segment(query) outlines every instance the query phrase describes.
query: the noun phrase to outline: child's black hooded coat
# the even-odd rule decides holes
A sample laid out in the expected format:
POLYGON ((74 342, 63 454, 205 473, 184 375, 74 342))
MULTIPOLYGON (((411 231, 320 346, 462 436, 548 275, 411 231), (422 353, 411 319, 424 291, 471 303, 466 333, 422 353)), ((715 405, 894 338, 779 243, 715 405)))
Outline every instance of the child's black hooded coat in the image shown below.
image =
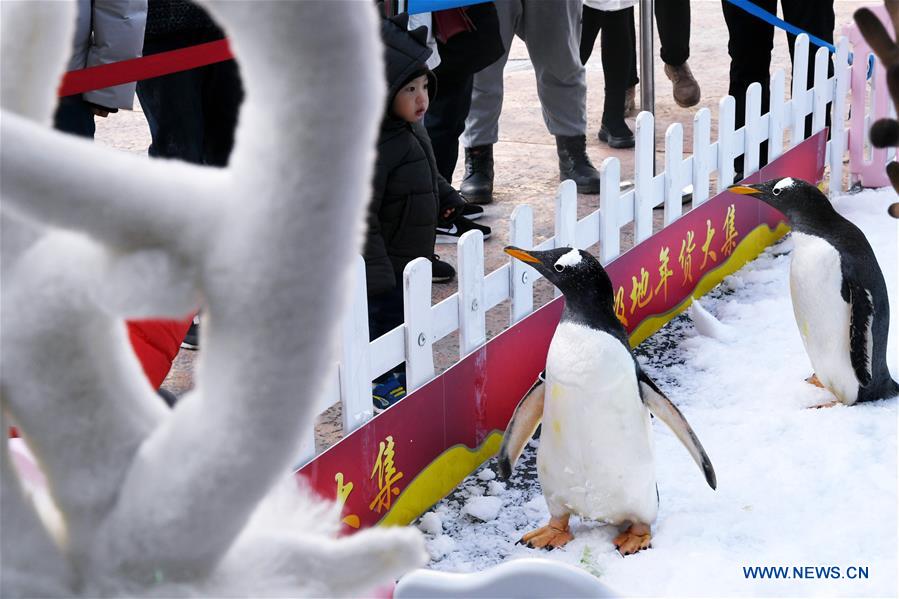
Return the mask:
MULTIPOLYGON (((377 295, 393 289, 401 282, 403 268, 416 257, 432 257, 438 218, 443 209, 462 207, 464 200, 438 173, 432 148, 422 123, 409 123, 392 114, 391 106, 395 95, 413 74, 421 73, 431 52, 425 41, 425 27, 411 32, 406 31, 408 16, 404 14, 382 22, 382 38, 385 44, 385 56, 388 91, 387 109, 379 135, 372 199, 368 215, 368 229, 364 250, 368 295, 377 295)), ((437 84, 430 71, 426 71, 429 81, 429 95, 433 97, 437 84)))

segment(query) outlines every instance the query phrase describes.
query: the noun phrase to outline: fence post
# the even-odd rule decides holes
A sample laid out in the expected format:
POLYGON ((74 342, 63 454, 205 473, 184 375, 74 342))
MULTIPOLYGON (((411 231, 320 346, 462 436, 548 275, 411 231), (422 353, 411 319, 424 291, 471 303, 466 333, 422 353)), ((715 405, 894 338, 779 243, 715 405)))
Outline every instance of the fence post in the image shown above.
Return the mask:
POLYGON ((729 95, 722 98, 719 102, 718 147, 718 169, 717 192, 721 194, 733 181, 735 173, 734 165, 735 149, 734 137, 735 117, 735 99, 729 95))
POLYGON ((762 91, 760 83, 752 82, 747 90, 746 95, 746 111, 744 123, 744 177, 759 170, 759 164, 760 144, 763 139, 763 133, 760 127, 762 104, 762 91))
POLYGON ((667 129, 665 139, 665 171, 664 175, 665 191, 664 225, 667 226, 679 218, 682 212, 683 184, 682 172, 683 168, 683 129, 681 123, 672 123, 667 129))
MULTIPOLYGON (((555 231, 554 244, 555 248, 576 246, 577 206, 577 194, 575 182, 567 179, 558 186, 555 201, 555 231)), ((559 297, 561 293, 558 288, 554 287, 554 297, 559 297)))
POLYGON ((829 51, 825 48, 821 47, 816 52, 815 57, 813 87, 813 102, 812 135, 822 130, 825 126, 826 121, 827 105, 828 64, 830 61, 829 51))
MULTIPOLYGON (((510 324, 517 323, 526 316, 533 312, 534 301, 533 296, 533 283, 536 278, 536 271, 521 261, 510 257, 510 292, 511 296, 510 311, 510 324)), ((531 249, 533 245, 533 209, 527 205, 519 205, 513 211, 511 219, 510 236, 511 245, 524 249, 531 249)))
POLYGON ((809 42, 807 34, 800 34, 796 39, 794 49, 794 58, 792 74, 791 125, 791 136, 790 149, 805 139, 805 116, 810 112, 809 99, 807 91, 806 74, 808 70, 808 50, 809 42))
POLYGON ((567 179, 558 186, 555 201, 555 247, 574 246, 576 241, 577 209, 577 194, 575 182, 567 179))
POLYGON ((371 367, 369 351, 369 333, 365 265, 362 256, 357 256, 354 273, 354 293, 350 310, 345 316, 342 322, 342 340, 339 370, 344 435, 350 433, 372 417, 373 411, 371 396, 371 382, 369 378, 371 367))
POLYGON ((460 359, 486 342, 486 330, 484 292, 484 265, 483 236, 481 232, 475 230, 464 233, 458 242, 458 263, 459 299, 458 304, 460 328, 459 347, 460 359))
MULTIPOLYGON (((842 191, 843 163, 843 157, 847 148, 847 138, 845 122, 846 108, 846 98, 850 77, 848 60, 849 44, 847 37, 841 37, 837 44, 837 50, 834 60, 834 96, 831 114, 830 168, 831 178, 829 192, 831 199, 842 191)), ((858 60, 859 68, 863 68, 864 63, 859 56, 858 60)))
POLYGON ((710 173, 714 169, 712 164, 714 157, 711 151, 711 113, 708 108, 702 108, 694 115, 693 124, 693 161, 692 184, 692 209, 704 203, 709 199, 710 173))
POLYGON ((607 157, 602 163, 600 169, 600 232, 599 241, 600 261, 604 266, 620 254, 620 229, 618 221, 618 207, 620 200, 620 163, 617 157, 607 157))
POLYGON ((430 261, 425 258, 417 258, 405 266, 403 275, 404 295, 404 310, 407 390, 410 392, 419 387, 432 378, 435 373, 432 348, 433 339, 432 332, 431 304, 432 268, 430 261))
POLYGON ((768 110, 769 115, 768 132, 768 162, 772 162, 783 154, 783 136, 785 124, 785 100, 784 96, 785 86, 785 73, 783 69, 778 69, 770 79, 770 100, 768 110))
POLYGON ((636 140, 635 149, 635 183, 634 206, 635 234, 635 245, 651 236, 653 232, 653 219, 652 215, 654 200, 652 196, 652 183, 654 175, 655 148, 654 143, 654 117, 651 113, 641 112, 636 119, 635 136, 636 140))

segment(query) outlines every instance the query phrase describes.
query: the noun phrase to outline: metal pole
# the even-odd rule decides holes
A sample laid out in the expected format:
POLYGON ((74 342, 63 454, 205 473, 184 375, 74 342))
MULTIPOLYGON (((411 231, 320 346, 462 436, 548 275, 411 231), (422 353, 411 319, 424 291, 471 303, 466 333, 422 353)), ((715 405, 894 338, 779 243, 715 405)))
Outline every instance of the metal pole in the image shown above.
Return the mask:
MULTIPOLYGON (((640 0, 640 76, 641 98, 641 110, 650 112, 654 115, 655 108, 654 61, 653 35, 654 25, 654 0, 640 0)), ((656 174, 655 132, 653 130, 652 175, 656 174)))
POLYGON ((640 0, 640 72, 641 94, 641 110, 650 112, 654 114, 654 50, 653 46, 654 14, 654 0, 640 0))

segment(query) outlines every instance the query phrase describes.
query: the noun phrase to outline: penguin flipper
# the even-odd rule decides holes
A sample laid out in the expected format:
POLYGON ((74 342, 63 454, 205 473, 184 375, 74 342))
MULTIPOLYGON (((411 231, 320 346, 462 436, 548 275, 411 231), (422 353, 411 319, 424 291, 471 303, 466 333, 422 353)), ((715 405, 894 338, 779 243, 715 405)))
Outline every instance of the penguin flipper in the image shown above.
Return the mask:
POLYGON ((669 427, 685 447, 704 474, 706 481, 712 489, 716 489, 717 485, 716 474, 709 458, 698 438, 680 411, 664 394, 646 374, 640 371, 638 375, 642 400, 649 410, 669 427))
POLYGON ((850 361, 860 386, 865 387, 872 381, 871 358, 873 351, 873 338, 871 329, 873 321, 874 309, 871 293, 861 285, 847 278, 844 273, 843 285, 844 289, 842 295, 850 304, 850 361))
POLYGON ((511 475, 512 470, 523 450, 525 445, 533 435, 542 418, 545 392, 545 385, 542 373, 541 375, 529 391, 520 401, 515 410, 504 434, 502 443, 498 454, 499 470, 500 476, 507 480, 511 475))

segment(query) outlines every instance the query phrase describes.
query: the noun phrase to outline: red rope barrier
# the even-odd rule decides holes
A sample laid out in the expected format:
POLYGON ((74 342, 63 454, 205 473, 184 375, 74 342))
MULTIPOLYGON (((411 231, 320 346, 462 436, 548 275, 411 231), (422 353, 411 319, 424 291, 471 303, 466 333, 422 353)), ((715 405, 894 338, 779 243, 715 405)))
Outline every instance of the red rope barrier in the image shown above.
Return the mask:
POLYGON ((228 60, 233 58, 226 38, 185 48, 154 54, 147 56, 68 72, 64 76, 58 92, 59 97, 68 96, 140 80, 148 79, 228 60))

